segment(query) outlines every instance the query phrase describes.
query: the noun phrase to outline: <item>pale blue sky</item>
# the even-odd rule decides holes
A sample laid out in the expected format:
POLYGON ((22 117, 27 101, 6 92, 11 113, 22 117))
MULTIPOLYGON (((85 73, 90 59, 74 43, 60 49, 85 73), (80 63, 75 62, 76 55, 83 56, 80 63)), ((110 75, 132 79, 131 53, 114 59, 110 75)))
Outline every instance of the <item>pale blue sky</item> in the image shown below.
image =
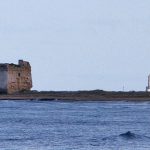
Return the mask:
POLYGON ((1 53, 0 62, 10 62, 17 63, 18 59, 23 59, 31 62, 32 68, 34 89, 41 90, 89 90, 93 89, 114 90, 122 90, 123 85, 125 86, 125 90, 144 90, 147 83, 147 77, 150 72, 150 0, 64 0, 0 0, 0 51, 1 53))

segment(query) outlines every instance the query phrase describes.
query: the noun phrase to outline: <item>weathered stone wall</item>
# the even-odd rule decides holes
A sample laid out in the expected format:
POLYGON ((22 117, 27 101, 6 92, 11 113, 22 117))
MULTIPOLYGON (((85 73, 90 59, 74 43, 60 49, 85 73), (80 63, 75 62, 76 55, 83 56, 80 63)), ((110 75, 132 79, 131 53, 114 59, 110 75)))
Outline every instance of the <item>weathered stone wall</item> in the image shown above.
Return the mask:
POLYGON ((17 92, 30 90, 32 87, 32 80, 31 71, 31 67, 29 63, 30 62, 22 61, 24 60, 19 60, 19 64, 17 65, 13 64, 9 64, 8 67, 8 72, 7 89, 7 93, 13 93, 17 92))

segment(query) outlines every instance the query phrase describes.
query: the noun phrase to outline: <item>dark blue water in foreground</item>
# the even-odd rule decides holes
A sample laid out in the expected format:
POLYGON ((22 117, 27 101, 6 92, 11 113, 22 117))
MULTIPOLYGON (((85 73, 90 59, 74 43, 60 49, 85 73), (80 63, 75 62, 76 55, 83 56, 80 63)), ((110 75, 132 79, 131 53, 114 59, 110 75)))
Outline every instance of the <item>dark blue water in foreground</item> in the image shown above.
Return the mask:
POLYGON ((34 101, 0 101, 0 150, 150 150, 150 103, 148 102, 139 103, 129 102, 62 102, 34 101))

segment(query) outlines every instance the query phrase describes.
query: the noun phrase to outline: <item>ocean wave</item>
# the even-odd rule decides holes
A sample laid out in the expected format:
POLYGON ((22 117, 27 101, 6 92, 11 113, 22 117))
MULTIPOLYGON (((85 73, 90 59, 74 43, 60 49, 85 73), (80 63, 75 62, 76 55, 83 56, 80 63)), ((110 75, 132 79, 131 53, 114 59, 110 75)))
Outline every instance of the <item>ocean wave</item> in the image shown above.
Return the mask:
POLYGON ((150 137, 144 135, 136 134, 130 131, 127 131, 127 132, 119 134, 120 135, 111 136, 103 138, 102 139, 103 141, 112 140, 116 140, 116 141, 120 139, 125 140, 139 140, 137 139, 145 140, 149 140, 150 142, 150 137))

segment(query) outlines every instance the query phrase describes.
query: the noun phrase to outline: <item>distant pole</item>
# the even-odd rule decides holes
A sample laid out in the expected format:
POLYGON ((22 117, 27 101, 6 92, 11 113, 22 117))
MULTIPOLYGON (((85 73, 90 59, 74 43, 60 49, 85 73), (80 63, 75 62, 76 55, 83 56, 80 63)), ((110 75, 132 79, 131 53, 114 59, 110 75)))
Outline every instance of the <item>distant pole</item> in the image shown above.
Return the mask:
POLYGON ((125 88, 123 84, 123 93, 125 90, 125 88))
POLYGON ((150 89, 150 74, 148 77, 148 89, 150 89))

